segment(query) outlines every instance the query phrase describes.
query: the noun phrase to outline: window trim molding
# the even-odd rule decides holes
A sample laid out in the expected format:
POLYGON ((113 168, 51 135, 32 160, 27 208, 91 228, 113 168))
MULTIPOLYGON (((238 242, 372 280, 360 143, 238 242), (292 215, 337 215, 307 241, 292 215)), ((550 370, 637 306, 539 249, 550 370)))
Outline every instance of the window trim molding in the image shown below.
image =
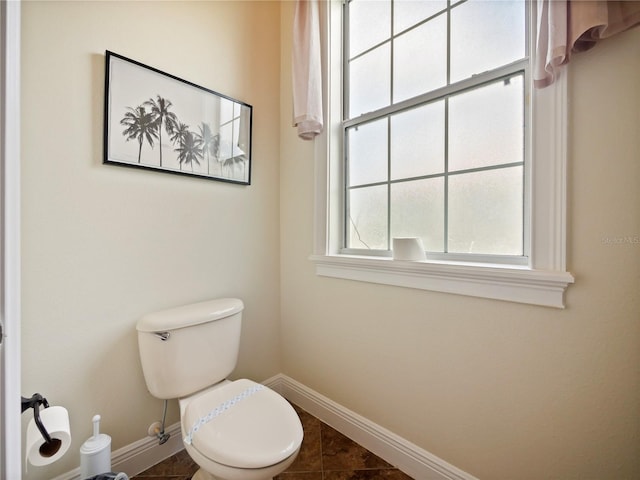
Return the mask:
POLYGON ((316 274, 321 276, 360 281, 454 294, 560 308, 564 308, 564 293, 568 285, 574 281, 570 273, 493 265, 455 264, 448 262, 412 262, 373 257, 356 257, 344 255, 311 255, 309 259, 316 263, 316 274))
MULTIPOLYGON (((528 189, 530 197, 530 258, 528 266, 494 265, 454 262, 440 262, 431 260, 416 262, 397 261, 387 258, 339 254, 342 229, 339 217, 344 199, 341 189, 342 173, 339 163, 342 138, 340 124, 342 108, 340 91, 342 66, 341 25, 342 6, 340 0, 326 2, 321 10, 323 56, 322 60, 325 110, 327 120, 324 132, 316 138, 314 148, 315 199, 314 218, 314 253, 308 258, 315 263, 317 275, 321 276, 397 286, 559 308, 565 308, 564 295, 568 285, 574 283, 574 277, 566 271, 567 167, 567 75, 566 68, 555 82, 545 89, 530 90, 534 137, 528 139, 538 161, 531 161, 531 184, 528 189)), ((530 26, 535 25, 535 15, 531 15, 530 26)))

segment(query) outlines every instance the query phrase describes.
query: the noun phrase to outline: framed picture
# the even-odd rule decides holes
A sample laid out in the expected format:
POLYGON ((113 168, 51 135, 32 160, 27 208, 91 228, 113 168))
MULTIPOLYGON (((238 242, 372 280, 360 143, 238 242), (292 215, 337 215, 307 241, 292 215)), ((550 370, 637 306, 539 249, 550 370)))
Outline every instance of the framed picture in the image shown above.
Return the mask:
POLYGON ((129 167, 140 168, 227 182, 249 185, 251 177, 251 150, 252 106, 106 50, 104 141, 104 163, 129 167))

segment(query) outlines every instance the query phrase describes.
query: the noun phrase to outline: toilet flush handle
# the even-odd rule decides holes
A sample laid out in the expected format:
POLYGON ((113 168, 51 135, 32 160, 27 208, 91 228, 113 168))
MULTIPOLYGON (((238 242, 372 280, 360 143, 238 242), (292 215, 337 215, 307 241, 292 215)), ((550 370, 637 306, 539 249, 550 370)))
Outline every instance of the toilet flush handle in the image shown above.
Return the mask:
POLYGON ((154 332, 154 336, 155 335, 163 341, 167 341, 170 337, 170 332, 154 332))

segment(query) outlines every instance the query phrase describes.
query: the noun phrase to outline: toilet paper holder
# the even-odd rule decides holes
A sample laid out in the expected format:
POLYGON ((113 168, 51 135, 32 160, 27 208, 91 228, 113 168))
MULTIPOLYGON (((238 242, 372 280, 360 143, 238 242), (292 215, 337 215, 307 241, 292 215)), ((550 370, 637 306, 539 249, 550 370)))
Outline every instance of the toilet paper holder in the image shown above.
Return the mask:
POLYGON ((49 403, 40 393, 36 393, 30 398, 21 397, 21 413, 23 413, 30 408, 34 408, 34 419, 36 426, 46 442, 39 449, 41 455, 48 457, 55 455, 61 447, 62 442, 58 439, 52 439, 41 420, 39 410, 40 404, 45 408, 49 408, 49 403))

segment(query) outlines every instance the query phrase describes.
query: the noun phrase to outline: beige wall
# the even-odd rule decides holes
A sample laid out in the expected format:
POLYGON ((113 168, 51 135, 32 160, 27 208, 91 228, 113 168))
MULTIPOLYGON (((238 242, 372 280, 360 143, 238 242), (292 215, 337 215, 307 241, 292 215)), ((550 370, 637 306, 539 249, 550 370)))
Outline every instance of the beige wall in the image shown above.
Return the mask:
MULTIPOLYGON (((139 364, 134 323, 146 312, 215 297, 237 296, 246 302, 241 355, 236 375, 263 380, 281 371, 279 340, 279 54, 279 4, 270 2, 26 2, 22 3, 22 187, 23 395, 39 392, 69 410, 74 441, 69 452, 58 462, 46 468, 30 467, 25 479, 48 479, 79 466, 79 446, 91 433, 91 417, 96 413, 103 415, 102 429, 111 435, 114 450, 145 437, 148 425, 162 416, 162 403, 147 394, 139 364), (104 50, 110 50, 254 105, 253 186, 240 186, 101 164, 104 78, 104 50)), ((168 424, 178 420, 176 403, 172 401, 168 424)))
MULTIPOLYGON (((594 50, 574 57, 570 72, 569 267, 577 282, 568 289, 566 310, 562 310, 319 277, 308 257, 313 248, 313 145, 297 139, 290 126, 290 35, 282 33, 281 214, 282 344, 286 374, 481 479, 630 479, 640 477, 640 376, 640 198, 640 28, 599 44, 594 50), (602 239, 634 235, 637 242, 608 247, 602 239)), ((282 25, 291 23, 292 7, 289 3, 282 9, 282 25)))

